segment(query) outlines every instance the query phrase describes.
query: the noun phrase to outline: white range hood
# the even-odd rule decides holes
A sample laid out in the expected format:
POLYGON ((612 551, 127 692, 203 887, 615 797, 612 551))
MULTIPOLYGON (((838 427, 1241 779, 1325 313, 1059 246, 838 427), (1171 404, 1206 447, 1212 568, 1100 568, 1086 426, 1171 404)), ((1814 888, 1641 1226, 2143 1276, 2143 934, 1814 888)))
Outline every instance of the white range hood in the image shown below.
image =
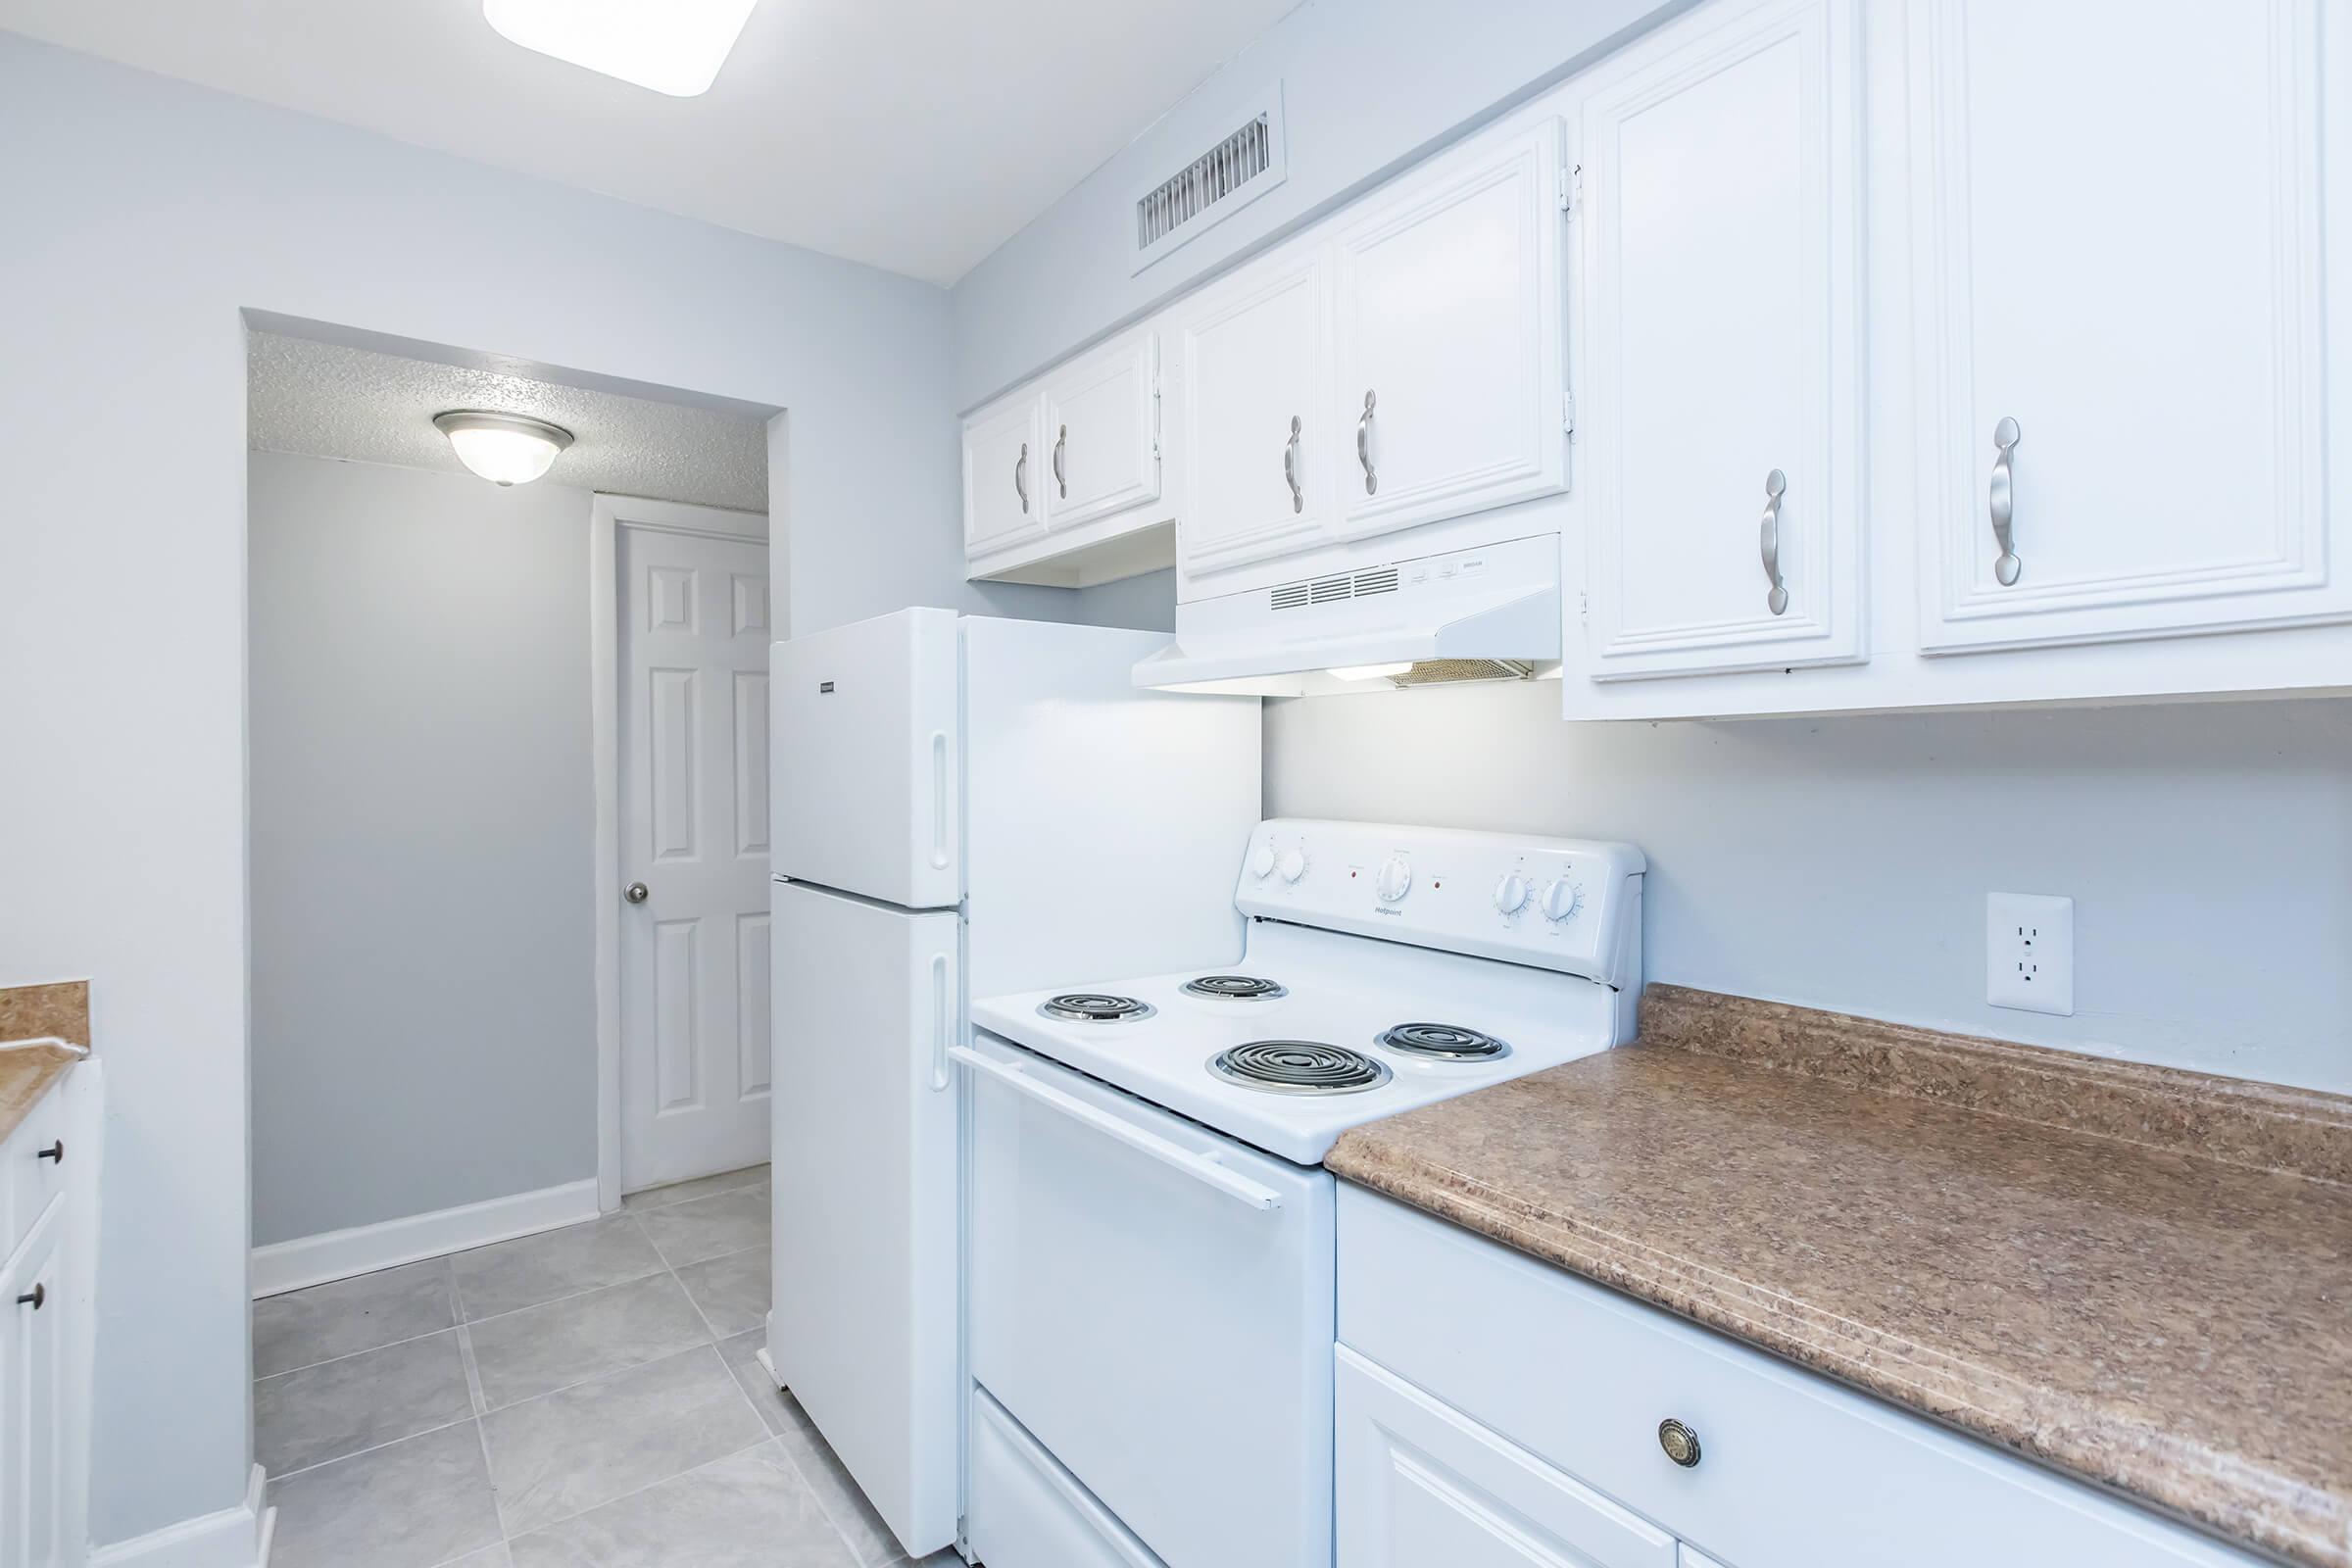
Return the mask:
POLYGON ((1562 655, 1557 534, 1548 532, 1508 541, 1311 576, 1216 598, 1178 603, 1174 643, 1134 666, 1138 686, 1281 696, 1369 690, 1465 680, 1522 678, 1553 672, 1562 655))

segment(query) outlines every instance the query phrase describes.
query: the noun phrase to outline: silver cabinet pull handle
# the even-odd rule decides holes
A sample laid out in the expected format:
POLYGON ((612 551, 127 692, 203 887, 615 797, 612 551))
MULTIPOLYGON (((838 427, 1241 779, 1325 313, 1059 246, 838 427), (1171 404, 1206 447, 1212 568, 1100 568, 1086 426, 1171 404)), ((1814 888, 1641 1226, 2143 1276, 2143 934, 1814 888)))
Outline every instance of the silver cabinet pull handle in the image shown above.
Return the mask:
POLYGON ((1300 417, 1295 415, 1291 419, 1289 434, 1283 457, 1283 474, 1292 494, 1295 514, 1302 512, 1302 489, 1297 466, 1302 427, 1300 417))
POLYGON ((1368 435, 1376 405, 1376 393, 1368 389, 1364 397, 1362 414, 1359 418, 1356 441, 1360 465, 1363 468, 1365 494, 1377 494, 1377 477, 1368 450, 1368 435))
POLYGON ((1787 479, 1783 470, 1775 468, 1768 474, 1765 484, 1767 499, 1760 524, 1760 549, 1763 569, 1770 585, 1767 602, 1771 613, 1777 617, 1785 612, 1790 601, 1780 565, 1780 523, 1782 505, 1787 489, 1787 479))
POLYGON ((1013 470, 1013 481, 1024 515, 1029 512, 1029 497, 1026 487, 1026 467, 1028 460, 1028 447, 1025 441, 1021 446, 1013 470))
POLYGON ((2023 432, 2014 417, 2003 416, 1993 431, 1997 454, 1989 484, 1989 511, 1991 526, 2000 551, 1993 567, 1997 583, 2005 587, 2017 584, 2022 572, 2022 562, 2014 547, 2013 527, 2014 508, 2014 454, 2023 432))
POLYGON ((1060 499, 1067 499, 1066 477, 1064 470, 1064 455, 1067 437, 1067 427, 1065 423, 1060 428, 1052 458, 1053 473, 1058 487, 1060 499))

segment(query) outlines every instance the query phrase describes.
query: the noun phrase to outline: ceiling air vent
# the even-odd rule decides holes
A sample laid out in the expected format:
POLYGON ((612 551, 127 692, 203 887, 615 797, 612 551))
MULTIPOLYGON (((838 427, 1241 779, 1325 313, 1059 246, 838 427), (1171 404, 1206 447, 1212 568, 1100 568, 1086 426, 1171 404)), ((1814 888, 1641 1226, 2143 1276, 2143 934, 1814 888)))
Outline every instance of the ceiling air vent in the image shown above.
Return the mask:
POLYGON ((1188 164, 1136 197, 1134 204, 1134 270, 1139 271, 1283 181, 1287 172, 1282 127, 1280 95, 1278 86, 1221 141, 1195 156, 1188 164))

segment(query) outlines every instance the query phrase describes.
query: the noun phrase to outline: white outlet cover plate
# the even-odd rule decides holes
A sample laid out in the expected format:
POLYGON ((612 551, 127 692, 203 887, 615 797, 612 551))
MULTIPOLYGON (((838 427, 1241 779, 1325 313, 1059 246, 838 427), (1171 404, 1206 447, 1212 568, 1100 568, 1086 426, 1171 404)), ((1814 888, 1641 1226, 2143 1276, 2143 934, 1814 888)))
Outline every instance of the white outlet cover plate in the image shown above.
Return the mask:
POLYGON ((2067 1016, 2074 1015, 2074 906, 2072 898, 1991 892, 1986 903, 1986 998, 1994 1005, 2067 1016))

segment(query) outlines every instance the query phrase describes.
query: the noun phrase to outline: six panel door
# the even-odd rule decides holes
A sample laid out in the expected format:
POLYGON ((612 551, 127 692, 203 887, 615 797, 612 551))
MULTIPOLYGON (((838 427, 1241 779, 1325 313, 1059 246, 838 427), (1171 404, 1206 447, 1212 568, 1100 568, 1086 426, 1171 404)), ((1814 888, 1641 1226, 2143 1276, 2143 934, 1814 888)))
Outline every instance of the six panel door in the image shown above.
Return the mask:
POLYGON ((1047 459, 1039 491, 1048 529, 1070 528, 1157 500, 1162 489, 1158 444, 1158 334, 1148 331, 1125 337, 1051 375, 1044 384, 1042 437, 1047 459))
POLYGON ((2122 12, 2100 0, 1915 0, 1910 9, 1915 289, 1921 331, 1921 643, 1930 652, 2109 640, 2343 616, 2352 612, 2351 532, 2328 506, 2327 393, 2338 341, 2322 309, 2326 172, 2351 148, 2324 89, 2335 74, 2318 0, 2248 0, 2221 7, 2170 4, 2122 12))
POLYGON ((1709 7, 1600 68, 1583 109, 1581 340, 1589 676, 1598 679, 1852 662, 1864 650, 1860 293, 1857 282, 1860 74, 1854 0, 1772 0, 1709 7))
POLYGON ((1329 366, 1325 253, 1319 245, 1270 258, 1182 307, 1170 326, 1186 438, 1182 447, 1188 506, 1179 540, 1187 577, 1312 547, 1330 538, 1330 455, 1334 449, 1326 390, 1329 366))
POLYGON ((1042 479, 1047 467, 1041 435, 1041 402, 1032 391, 967 420, 963 433, 963 514, 967 556, 976 557, 1041 536, 1046 527, 1042 479))
POLYGON ((1482 140, 1447 156, 1367 202, 1365 215, 1341 232, 1334 244, 1337 369, 1330 415, 1340 533, 1353 538, 1560 491, 1567 483, 1562 326, 1560 124, 1548 119, 1504 140, 1482 140))

